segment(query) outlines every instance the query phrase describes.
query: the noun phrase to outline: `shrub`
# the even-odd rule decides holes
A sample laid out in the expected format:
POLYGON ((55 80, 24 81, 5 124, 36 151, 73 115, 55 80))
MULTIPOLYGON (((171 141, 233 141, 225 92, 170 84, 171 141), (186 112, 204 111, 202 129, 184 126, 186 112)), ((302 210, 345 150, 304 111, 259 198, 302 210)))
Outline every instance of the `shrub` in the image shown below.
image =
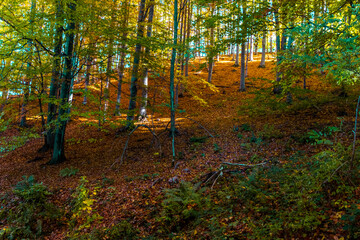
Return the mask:
POLYGON ((92 205, 96 200, 93 198, 96 194, 96 189, 92 191, 86 186, 88 182, 84 176, 80 179, 80 184, 72 195, 73 199, 71 203, 71 216, 69 222, 70 230, 71 230, 70 234, 69 234, 71 238, 75 238, 79 237, 80 233, 83 229, 89 229, 93 222, 101 219, 101 216, 93 210, 92 205))
POLYGON ((68 177, 76 175, 76 173, 80 170, 72 167, 70 168, 66 168, 61 170, 60 172, 60 176, 63 177, 68 177))
POLYGON ((60 215, 60 211, 50 202, 49 197, 51 194, 43 184, 36 182, 33 176, 27 177, 23 175, 23 180, 18 183, 12 190, 13 194, 9 194, 5 199, 5 204, 0 208, 5 208, 1 215, 5 218, 8 226, 8 228, 1 230, 0 235, 1 236, 7 239, 22 239, 26 238, 37 239, 43 234, 43 223, 47 221, 47 229, 49 229, 49 223, 58 219, 60 215))
POLYGON ((165 198, 162 204, 163 209, 159 220, 162 222, 162 225, 166 232, 177 232, 185 227, 195 223, 201 219, 201 217, 205 215, 207 208, 209 204, 209 198, 202 196, 203 189, 199 191, 196 191, 196 186, 194 186, 190 183, 186 182, 181 182, 179 188, 169 189, 165 189, 165 198))

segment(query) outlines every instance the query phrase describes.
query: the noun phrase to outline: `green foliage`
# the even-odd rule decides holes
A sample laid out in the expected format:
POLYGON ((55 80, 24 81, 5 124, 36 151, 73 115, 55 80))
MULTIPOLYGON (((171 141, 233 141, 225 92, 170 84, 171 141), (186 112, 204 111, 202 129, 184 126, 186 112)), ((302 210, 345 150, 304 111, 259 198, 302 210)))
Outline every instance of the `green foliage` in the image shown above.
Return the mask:
POLYGON ((80 170, 72 167, 70 168, 66 168, 61 170, 59 175, 62 177, 68 177, 76 175, 76 173, 80 170))
POLYGON ((9 120, 11 119, 6 120, 3 118, 5 114, 5 112, 1 112, 3 113, 0 113, 0 133, 5 131, 5 129, 6 131, 11 121, 9 120))
MULTIPOLYGON (((333 211, 347 209, 342 218, 344 229, 354 238, 358 238, 358 221, 360 214, 357 203, 353 198, 358 178, 351 177, 348 172, 348 161, 350 157, 351 148, 347 148, 342 145, 336 145, 333 150, 324 151, 310 158, 299 153, 294 154, 284 163, 270 163, 273 165, 255 167, 248 171, 248 175, 233 175, 235 182, 227 182, 211 194, 205 194, 204 190, 196 192, 190 183, 181 183, 180 188, 165 190, 165 197, 162 204, 163 208, 159 221, 162 223, 160 232, 193 232, 199 225, 205 231, 201 234, 210 236, 214 239, 224 239, 224 232, 228 238, 236 238, 240 236, 232 228, 241 225, 247 229, 246 239, 272 239, 296 237, 305 238, 314 238, 318 228, 325 225, 329 227, 336 227, 339 221, 330 217, 333 211)), ((256 154, 251 157, 251 163, 257 163, 263 160, 256 154)), ((217 180, 220 186, 221 180, 217 180)))
POLYGON ((328 139, 329 137, 333 136, 333 134, 339 131, 339 128, 333 126, 329 126, 324 128, 320 131, 312 130, 308 132, 305 135, 295 136, 292 137, 301 143, 310 143, 314 145, 319 144, 332 145, 333 143, 332 141, 328 139))
POLYGON ((92 206, 95 201, 94 196, 97 194, 96 189, 91 190, 85 186, 88 182, 84 176, 81 178, 79 186, 77 187, 75 191, 72 195, 71 210, 71 216, 69 222, 71 232, 69 234, 71 238, 75 238, 79 236, 81 230, 85 229, 89 229, 92 223, 101 219, 101 216, 97 213, 95 211, 92 206))
POLYGON ((246 123, 244 125, 243 123, 240 127, 241 131, 248 132, 250 132, 252 130, 250 124, 246 123))
POLYGON ((38 239, 44 233, 43 226, 45 221, 47 224, 46 228, 49 232, 49 223, 54 222, 60 217, 60 212, 50 201, 49 197, 51 194, 43 184, 36 182, 33 176, 27 177, 23 175, 23 180, 18 183, 12 190, 13 195, 8 195, 1 203, 1 209, 0 216, 5 219, 8 227, 4 228, 0 231, 0 238, 13 239, 38 239))
POLYGON ((15 136, 10 138, 10 139, 7 137, 1 137, 0 140, 0 154, 2 153, 6 153, 14 150, 26 144, 29 140, 38 138, 41 136, 31 129, 27 130, 23 130, 20 135, 21 136, 15 136))
POLYGON ((243 135, 239 133, 238 135, 237 133, 237 138, 241 140, 242 138, 243 140, 243 135))
POLYGON ((275 125, 265 124, 263 128, 263 129, 259 135, 260 135, 262 139, 267 140, 275 138, 275 139, 279 139, 284 137, 284 135, 279 128, 275 128, 275 125))
POLYGON ((203 136, 199 137, 191 137, 190 140, 191 143, 205 143, 207 141, 208 137, 209 136, 203 136))
POLYGON ((161 174, 157 173, 152 173, 154 174, 149 175, 151 174, 146 174, 138 176, 131 177, 127 176, 123 177, 125 178, 125 181, 130 182, 136 180, 146 180, 153 179, 159 176, 161 174))
POLYGON ((350 205, 352 206, 346 209, 346 213, 341 217, 341 220, 344 221, 344 230, 348 231, 351 240, 352 239, 359 239, 360 237, 360 210, 359 208, 360 202, 358 199, 357 202, 350 205))
POLYGON ((179 188, 169 189, 165 189, 165 198, 162 203, 163 210, 162 210, 160 218, 158 219, 162 224, 162 228, 167 232, 180 232, 183 228, 191 226, 193 224, 198 224, 201 219, 206 213, 206 209, 209 204, 209 198, 202 195, 204 189, 199 190, 201 191, 196 191, 197 187, 188 182, 181 182, 179 188))
POLYGON ((138 235, 139 231, 131 225, 128 221, 124 220, 114 225, 109 228, 96 228, 92 230, 90 234, 84 234, 78 237, 77 239, 88 239, 93 240, 108 239, 112 240, 113 239, 119 239, 128 240, 139 239, 138 235))
POLYGON ((222 149, 218 144, 214 143, 213 146, 214 153, 218 153, 221 152, 222 149))

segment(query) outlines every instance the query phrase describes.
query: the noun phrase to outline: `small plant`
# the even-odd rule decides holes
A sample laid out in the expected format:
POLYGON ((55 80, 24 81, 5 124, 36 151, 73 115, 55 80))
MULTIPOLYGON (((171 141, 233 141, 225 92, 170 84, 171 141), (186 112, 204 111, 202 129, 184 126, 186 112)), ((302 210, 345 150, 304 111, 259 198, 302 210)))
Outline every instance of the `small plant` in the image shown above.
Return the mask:
POLYGON ((208 137, 209 136, 205 136, 201 137, 191 137, 190 139, 191 147, 190 145, 191 150, 192 150, 196 151, 198 147, 199 147, 204 143, 207 141, 208 137))
POLYGON ((162 203, 163 209, 159 220, 162 224, 164 229, 169 232, 180 231, 183 227, 187 226, 192 223, 195 223, 200 220, 202 216, 206 213, 207 206, 209 205, 209 198, 201 196, 204 189, 197 192, 197 187, 188 182, 181 182, 179 188, 169 189, 165 189, 165 199, 162 203))
POLYGON ((5 114, 5 112, 1 112, 3 113, 0 113, 0 133, 5 131, 6 130, 7 130, 9 123, 10 125, 10 120, 4 120, 4 118, 3 118, 5 114))
POLYGON ((48 224, 56 221, 60 216, 60 211, 50 202, 49 197, 52 193, 48 191, 46 186, 41 183, 36 182, 33 176, 27 177, 23 175, 23 180, 18 183, 12 190, 13 195, 8 195, 4 204, 2 203, 0 208, 6 210, 1 213, 1 217, 5 219, 8 226, 0 231, 0 238, 9 239, 39 239, 43 232, 43 223, 46 222, 48 224))
POLYGON ((346 214, 344 214, 341 218, 342 221, 344 221, 344 230, 348 231, 350 236, 350 239, 359 239, 360 237, 360 210, 358 206, 360 205, 360 202, 358 201, 357 200, 357 204, 352 204, 351 207, 347 208, 346 210, 346 214))
POLYGON ((258 145, 260 145, 263 141, 264 140, 260 137, 256 137, 256 136, 252 131, 252 135, 249 139, 250 143, 254 143, 258 145))
POLYGON ((218 144, 214 143, 213 145, 213 149, 215 153, 217 153, 221 152, 222 149, 218 144))
POLYGON ((190 140, 191 143, 205 143, 207 141, 208 137, 209 136, 204 136, 200 137, 191 137, 190 140))
POLYGON ((332 135, 332 134, 340 130, 336 127, 326 127, 322 130, 324 131, 318 131, 312 130, 307 133, 308 141, 309 142, 313 144, 324 144, 331 145, 334 143, 330 140, 326 138, 333 136, 332 135))
POLYGON ((76 175, 76 173, 80 170, 72 167, 70 168, 66 168, 61 170, 59 175, 62 177, 68 177, 76 175))
POLYGON ((263 130, 260 134, 261 138, 265 139, 266 140, 275 138, 276 139, 283 138, 284 136, 280 129, 275 128, 275 126, 273 125, 265 124, 263 128, 263 130))
POLYGON ((79 236, 81 230, 90 228, 90 226, 93 222, 101 219, 101 216, 93 210, 92 206, 95 201, 94 196, 97 194, 96 189, 92 191, 85 186, 88 182, 84 176, 80 179, 80 184, 72 195, 73 199, 71 203, 72 208, 71 209, 71 217, 69 222, 70 230, 73 230, 70 233, 70 237, 75 238, 79 236))
POLYGON ((117 239, 128 240, 139 239, 138 235, 139 231, 135 228, 129 222, 125 220, 124 220, 109 228, 94 229, 91 233, 86 236, 86 239, 117 239))
POLYGON ((34 131, 33 129, 28 130, 28 129, 22 131, 20 136, 15 136, 9 139, 10 138, 4 137, 0 138, 0 154, 10 152, 26 144, 27 142, 28 141, 32 139, 38 138, 41 136, 35 132, 34 131))
POLYGON ((243 124, 240 126, 240 128, 241 130, 245 132, 250 132, 252 130, 250 125, 247 123, 243 124))
POLYGON ((111 185, 114 183, 114 179, 106 177, 104 174, 102 177, 102 186, 111 185))

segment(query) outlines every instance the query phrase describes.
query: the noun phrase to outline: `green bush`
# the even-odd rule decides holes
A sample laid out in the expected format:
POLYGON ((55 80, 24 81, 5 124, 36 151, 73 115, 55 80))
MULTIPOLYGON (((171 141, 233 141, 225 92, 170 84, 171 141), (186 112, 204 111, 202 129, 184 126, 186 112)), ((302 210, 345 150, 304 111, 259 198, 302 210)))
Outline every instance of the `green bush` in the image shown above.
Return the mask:
POLYGON ((199 220, 206 214, 206 210, 209 205, 209 198, 202 195, 203 189, 196 191, 197 187, 187 182, 181 182, 179 188, 169 189, 165 189, 165 198, 162 203, 163 210, 162 210, 160 219, 159 219, 162 224, 162 226, 166 232, 178 232, 187 226, 191 226, 193 224, 199 223, 199 220))
POLYGON ((260 134, 261 138, 265 140, 274 139, 272 138, 279 139, 284 137, 284 135, 279 128, 275 128, 275 125, 265 124, 263 128, 263 130, 260 134))
POLYGON ((93 209, 93 203, 96 201, 94 197, 97 193, 96 190, 90 190, 86 185, 88 182, 84 176, 81 178, 79 186, 77 187, 75 191, 72 195, 71 210, 71 216, 69 221, 70 231, 70 237, 74 238, 78 237, 83 229, 89 229, 92 223, 103 218, 93 209))
POLYGON ((33 176, 28 177, 24 176, 22 181, 21 181, 13 188, 12 193, 7 196, 2 203, 1 209, 3 209, 0 217, 5 218, 8 227, 1 230, 0 233, 0 238, 2 237, 6 239, 38 239, 43 233, 43 222, 47 223, 46 229, 49 230, 50 222, 55 222, 60 216, 60 211, 50 202, 49 197, 51 194, 43 184, 36 182, 33 176))
POLYGON ((59 175, 62 177, 68 177, 76 175, 76 173, 80 170, 72 167, 70 168, 66 168, 61 170, 59 175))
POLYGON ((124 240, 130 240, 139 239, 138 235, 139 231, 131 225, 128 221, 124 220, 109 228, 97 228, 93 229, 90 233, 81 235, 73 239, 95 240, 103 240, 107 239, 111 240, 115 240, 119 239, 124 240))

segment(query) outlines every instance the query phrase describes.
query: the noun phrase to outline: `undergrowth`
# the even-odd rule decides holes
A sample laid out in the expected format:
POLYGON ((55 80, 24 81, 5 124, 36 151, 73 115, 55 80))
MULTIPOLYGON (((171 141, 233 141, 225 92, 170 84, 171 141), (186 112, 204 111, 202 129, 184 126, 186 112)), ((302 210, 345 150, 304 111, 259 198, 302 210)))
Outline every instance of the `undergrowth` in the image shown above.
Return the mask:
POLYGON ((236 174, 218 181, 214 190, 209 195, 209 189, 202 188, 199 192, 191 183, 181 183, 179 188, 165 190, 165 198, 162 204, 160 231, 163 235, 166 231, 169 235, 182 233, 193 234, 200 228, 203 236, 209 236, 213 239, 236 239, 240 237, 249 239, 308 238, 314 238, 317 234, 319 228, 326 228, 328 233, 338 234, 350 239, 358 239, 360 235, 360 213, 358 202, 353 198, 359 178, 356 174, 359 169, 353 169, 349 172, 350 149, 338 144, 331 150, 324 151, 311 157, 304 156, 300 153, 295 154, 282 164, 279 163, 264 167, 258 167, 248 170, 247 174, 236 174))

